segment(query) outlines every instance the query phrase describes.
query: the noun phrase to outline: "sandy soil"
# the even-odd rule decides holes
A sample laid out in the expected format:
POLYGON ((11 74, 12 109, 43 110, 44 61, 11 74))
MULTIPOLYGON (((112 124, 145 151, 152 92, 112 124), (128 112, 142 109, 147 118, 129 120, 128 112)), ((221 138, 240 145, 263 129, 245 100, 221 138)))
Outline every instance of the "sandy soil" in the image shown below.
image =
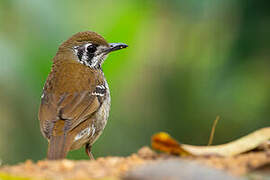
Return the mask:
MULTIPOLYGON (((221 171, 231 175, 237 178, 240 177, 244 177, 248 174, 258 173, 268 177, 270 177, 270 151, 255 151, 228 158, 214 156, 200 157, 177 157, 162 153, 157 153, 153 151, 148 147, 143 147, 138 152, 127 157, 109 157, 99 158, 93 161, 88 160, 76 161, 69 160, 53 161, 42 160, 35 163, 30 160, 13 166, 0 166, 0 179, 11 178, 8 176, 19 177, 27 177, 37 179, 114 179, 135 179, 136 174, 136 170, 143 166, 143 170, 146 167, 157 163, 159 168, 159 164, 165 164, 169 161, 180 162, 185 165, 186 162, 195 162, 200 165, 196 167, 187 165, 185 168, 176 168, 177 173, 174 175, 174 165, 161 166, 163 171, 168 173, 164 175, 159 175, 165 177, 169 176, 176 176, 181 173, 190 176, 202 167, 206 167, 215 171, 221 171), (130 172, 135 172, 132 176, 129 176, 130 172)), ((161 170, 152 168, 151 173, 160 173, 161 170)), ((142 173, 138 179, 148 179, 140 177, 147 173, 142 173)), ((180 179, 176 177, 175 179, 180 179)))

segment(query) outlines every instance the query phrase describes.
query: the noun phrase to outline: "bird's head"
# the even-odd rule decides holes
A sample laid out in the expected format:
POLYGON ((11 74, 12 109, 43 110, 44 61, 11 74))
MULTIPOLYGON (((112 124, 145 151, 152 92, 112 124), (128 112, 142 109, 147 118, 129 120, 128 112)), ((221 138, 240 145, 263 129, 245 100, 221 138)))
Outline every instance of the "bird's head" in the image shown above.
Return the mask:
POLYGON ((84 31, 86 32, 80 32, 72 36, 59 47, 58 54, 65 53, 71 54, 75 59, 76 61, 89 67, 92 68, 96 69, 101 68, 102 63, 103 63, 107 56, 110 52, 122 49, 128 47, 126 44, 120 43, 107 43, 107 41, 100 35, 94 32, 88 31, 84 31))

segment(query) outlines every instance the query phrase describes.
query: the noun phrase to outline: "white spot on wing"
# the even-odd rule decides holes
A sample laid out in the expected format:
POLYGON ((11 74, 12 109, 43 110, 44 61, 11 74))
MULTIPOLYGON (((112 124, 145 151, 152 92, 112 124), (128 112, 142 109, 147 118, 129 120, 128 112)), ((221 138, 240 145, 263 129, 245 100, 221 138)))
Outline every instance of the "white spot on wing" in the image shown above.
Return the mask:
POLYGON ((85 129, 80 132, 75 136, 74 141, 76 141, 84 137, 86 137, 90 136, 91 133, 91 138, 95 133, 96 128, 95 127, 93 123, 90 129, 90 127, 89 127, 85 129))
POLYGON ((74 141, 76 141, 84 137, 85 136, 89 136, 90 135, 90 131, 91 131, 90 127, 89 127, 85 129, 80 132, 75 136, 74 141))
POLYGON ((92 127, 92 132, 91 136, 93 136, 95 133, 95 127, 93 123, 92 125, 91 129, 92 127))

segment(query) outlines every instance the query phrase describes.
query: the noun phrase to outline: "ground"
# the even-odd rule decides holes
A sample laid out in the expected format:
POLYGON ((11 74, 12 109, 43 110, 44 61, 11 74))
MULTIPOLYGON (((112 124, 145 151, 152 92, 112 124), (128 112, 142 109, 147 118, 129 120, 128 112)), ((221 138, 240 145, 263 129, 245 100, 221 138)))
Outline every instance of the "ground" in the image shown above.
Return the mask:
POLYGON ((112 180, 121 179, 131 180, 132 179, 265 179, 270 178, 270 151, 262 151, 258 150, 249 152, 232 157, 209 156, 189 157, 183 157, 175 156, 163 153, 158 153, 147 147, 143 147, 138 152, 126 157, 103 157, 92 161, 88 160, 75 161, 69 160, 52 161, 42 160, 35 163, 30 160, 13 166, 4 166, 0 167, 0 179, 85 179, 108 179, 112 180))

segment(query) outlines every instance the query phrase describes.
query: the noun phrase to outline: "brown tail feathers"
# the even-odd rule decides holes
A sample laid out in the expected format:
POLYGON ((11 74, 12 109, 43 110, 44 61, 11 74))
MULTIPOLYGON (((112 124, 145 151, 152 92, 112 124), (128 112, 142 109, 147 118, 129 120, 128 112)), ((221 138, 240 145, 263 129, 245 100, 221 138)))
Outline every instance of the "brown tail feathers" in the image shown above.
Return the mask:
POLYGON ((47 159, 51 160, 62 159, 66 157, 69 150, 70 150, 71 144, 71 137, 67 134, 62 134, 64 135, 56 136, 51 136, 49 143, 47 155, 47 159))

